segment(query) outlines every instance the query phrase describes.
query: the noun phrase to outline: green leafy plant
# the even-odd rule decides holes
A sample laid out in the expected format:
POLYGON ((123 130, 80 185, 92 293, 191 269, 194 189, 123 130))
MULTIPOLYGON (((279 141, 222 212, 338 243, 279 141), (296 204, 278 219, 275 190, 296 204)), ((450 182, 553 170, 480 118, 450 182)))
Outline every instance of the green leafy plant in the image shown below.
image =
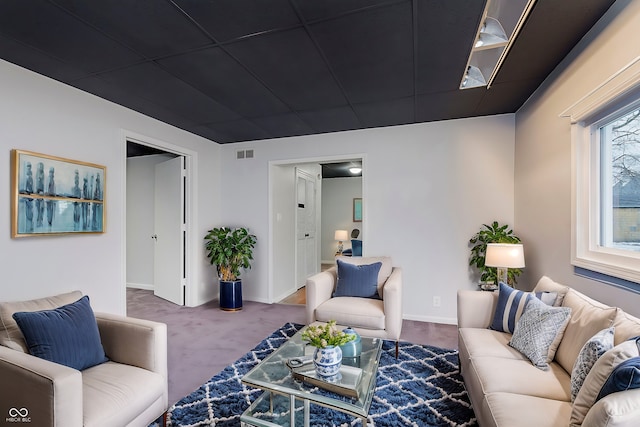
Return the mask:
POLYGON ((301 336, 303 340, 308 342, 313 346, 320 348, 325 348, 328 346, 341 346, 355 339, 357 335, 353 334, 347 334, 336 327, 336 320, 332 320, 324 325, 312 325, 303 331, 301 336))
POLYGON ((257 240, 255 235, 250 234, 246 228, 237 228, 219 227, 208 230, 208 234, 204 238, 206 242, 205 247, 210 263, 217 266, 217 270, 220 280, 227 281, 233 281, 238 280, 240 273, 240 269, 251 269, 250 261, 253 260, 253 250, 257 240))
MULTIPOLYGON (((497 285, 497 268, 485 266, 486 250, 488 243, 521 243, 520 238, 513 234, 513 230, 507 225, 501 225, 495 220, 491 225, 483 224, 483 228, 471 238, 469 242, 472 246, 471 251, 469 265, 477 268, 480 273, 480 281, 488 283, 492 282, 497 285)), ((517 277, 523 272, 519 269, 511 268, 508 271, 508 282, 512 285, 516 283, 517 277)))

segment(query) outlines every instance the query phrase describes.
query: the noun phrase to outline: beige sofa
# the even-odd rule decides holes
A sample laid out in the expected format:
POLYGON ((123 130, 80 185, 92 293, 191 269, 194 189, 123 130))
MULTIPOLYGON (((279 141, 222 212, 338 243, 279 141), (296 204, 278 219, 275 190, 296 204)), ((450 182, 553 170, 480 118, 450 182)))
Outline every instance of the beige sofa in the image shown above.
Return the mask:
MULTIPOLYGON (((640 320, 617 308, 604 305, 574 290, 543 277, 533 291, 557 292, 561 300, 560 306, 571 308, 571 314, 554 357, 547 370, 538 369, 522 354, 508 344, 513 335, 488 328, 492 321, 498 298, 498 292, 458 291, 458 330, 460 366, 462 376, 480 426, 528 427, 565 426, 640 426, 640 389, 622 391, 611 394, 592 404, 607 374, 606 369, 622 348, 630 348, 628 339, 640 335, 640 320), (571 397, 571 375, 575 361, 584 344, 598 332, 611 326, 615 326, 614 341, 615 348, 601 356, 588 374, 573 403, 571 397)), ((637 356, 637 348, 625 357, 637 356)))
POLYGON ((30 355, 18 326, 12 317, 14 312, 49 310, 77 301, 83 294, 77 291, 52 297, 22 302, 0 303, 0 411, 3 422, 7 416, 13 419, 10 425, 24 421, 36 426, 76 427, 85 426, 147 426, 166 411, 168 404, 167 347, 167 330, 165 324, 109 314, 95 313, 102 344, 109 361, 81 371, 30 355))

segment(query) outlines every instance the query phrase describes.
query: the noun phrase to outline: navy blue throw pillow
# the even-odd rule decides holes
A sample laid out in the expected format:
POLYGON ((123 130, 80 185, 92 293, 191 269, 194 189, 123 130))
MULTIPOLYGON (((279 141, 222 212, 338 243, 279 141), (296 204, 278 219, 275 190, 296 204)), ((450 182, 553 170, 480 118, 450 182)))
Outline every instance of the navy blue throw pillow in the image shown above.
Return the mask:
POLYGON ((338 278, 335 292, 333 294, 334 297, 342 297, 346 296, 355 297, 374 298, 379 299, 377 287, 378 276, 382 263, 378 262, 372 264, 362 265, 355 265, 337 259, 337 264, 338 278))
POLYGON ((602 387, 596 399, 596 402, 608 395, 616 392, 640 388, 640 357, 633 357, 622 362, 617 366, 614 369, 602 387))
POLYGON ((80 370, 108 361, 101 342, 96 320, 90 305, 89 296, 84 296, 76 302, 50 310, 30 312, 17 312, 12 315, 25 338, 30 353, 34 356, 80 370))

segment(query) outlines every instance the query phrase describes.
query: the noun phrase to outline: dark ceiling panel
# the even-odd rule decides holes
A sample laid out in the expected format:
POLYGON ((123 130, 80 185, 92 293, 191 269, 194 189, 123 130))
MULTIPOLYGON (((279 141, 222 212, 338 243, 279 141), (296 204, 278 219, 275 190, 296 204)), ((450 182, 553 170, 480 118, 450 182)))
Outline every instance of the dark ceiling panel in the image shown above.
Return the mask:
POLYGON ((52 0, 57 4, 124 44, 147 57, 166 56, 211 43, 211 39, 195 25, 177 8, 168 2, 155 0, 101 0, 97 1, 75 0, 52 0))
POLYGON ((105 73, 99 76, 110 83, 125 89, 131 93, 151 101, 163 107, 173 110, 177 114, 190 119, 197 123, 205 123, 225 121, 238 119, 239 116, 182 81, 176 79, 171 75, 153 64, 144 64, 105 73))
POLYGON ((343 106, 341 107, 328 108, 323 110, 305 111, 300 113, 300 117, 313 128, 318 133, 335 132, 335 131, 355 129, 360 128, 361 125, 352 109, 348 106, 343 106))
POLYGON ((615 0, 539 0, 490 88, 458 90, 486 0, 137 0, 4 0, 0 2, 0 58, 216 142, 224 143, 516 112, 615 0))
POLYGON ((354 104, 354 108, 363 125, 367 127, 387 126, 413 123, 415 119, 414 104, 414 97, 406 97, 406 98, 386 100, 369 103, 358 104, 354 104))
POLYGON ((455 90, 459 88, 483 10, 485 0, 452 0, 446 1, 430 0, 417 2, 418 20, 417 24, 418 42, 417 92, 420 94, 455 90))
POLYGON ((85 72, 66 63, 54 57, 12 39, 0 35, 0 51, 4 60, 21 66, 37 73, 42 74, 57 80, 65 82, 71 81, 85 75, 85 72))
POLYGON ((156 61, 174 75, 178 76, 208 96, 241 115, 246 117, 267 116, 288 112, 288 107, 232 58, 220 48, 210 48, 208 49, 156 61))
POLYGON ((288 0, 218 0, 214 1, 192 0, 172 0, 186 12, 219 42, 223 42, 245 36, 275 29, 289 28, 300 25, 300 21, 291 6, 288 0))
POLYGON ((311 32, 316 39, 352 103, 368 102, 406 97, 413 95, 413 56, 412 11, 410 2, 401 3, 356 14, 349 14, 337 19, 322 22, 311 26, 311 32))
POLYGON ((258 76, 273 92, 278 94, 291 108, 299 110, 328 107, 340 105, 346 102, 340 90, 326 66, 321 56, 304 30, 298 29, 248 39, 226 46, 229 52, 258 76))
POLYGON ((43 0, 32 0, 28 1, 14 0, 0 1, 0 32, 52 56, 88 73, 122 66, 142 59, 139 55, 74 18, 63 10, 43 0))

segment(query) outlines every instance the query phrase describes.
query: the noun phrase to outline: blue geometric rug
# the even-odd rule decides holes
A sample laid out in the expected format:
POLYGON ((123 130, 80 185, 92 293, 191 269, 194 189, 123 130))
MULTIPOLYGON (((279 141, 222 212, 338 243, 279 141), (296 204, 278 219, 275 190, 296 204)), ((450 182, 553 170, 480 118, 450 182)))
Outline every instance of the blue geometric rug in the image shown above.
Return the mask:
MULTIPOLYGON (((458 369, 458 351, 401 342, 398 360, 395 356, 395 342, 385 340, 379 364, 375 393, 368 418, 368 426, 478 426, 458 369)), ((263 391, 242 385, 240 378, 304 326, 287 323, 238 360, 216 375, 198 389, 175 404, 168 411, 168 426, 202 426, 209 425, 223 427, 240 426, 240 416, 263 391)), ((360 425, 360 421, 350 415, 312 404, 310 414, 311 425, 341 427, 360 425)))

